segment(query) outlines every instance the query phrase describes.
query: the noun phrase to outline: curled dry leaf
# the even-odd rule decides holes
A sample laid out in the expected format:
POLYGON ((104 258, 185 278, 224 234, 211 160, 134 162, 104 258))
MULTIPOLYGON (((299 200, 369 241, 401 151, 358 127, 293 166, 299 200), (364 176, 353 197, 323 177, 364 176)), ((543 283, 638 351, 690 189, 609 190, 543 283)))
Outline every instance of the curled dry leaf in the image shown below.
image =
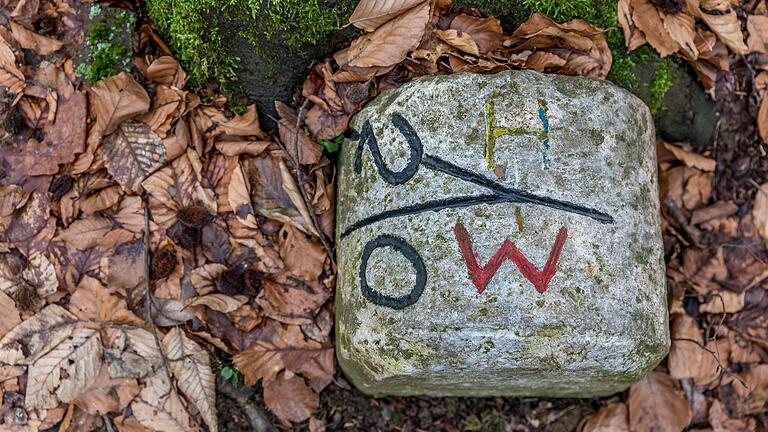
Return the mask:
POLYGON ((476 45, 480 53, 491 53, 502 48, 504 39, 503 32, 500 21, 494 17, 480 18, 475 17, 465 14, 460 14, 451 21, 450 28, 459 32, 469 35, 476 45))
POLYGON ((180 89, 185 87, 187 77, 186 73, 177 61, 172 56, 163 56, 154 60, 147 69, 147 78, 155 83, 174 86, 180 89))
POLYGON ((391 19, 422 3, 428 2, 424 0, 362 0, 358 4, 349 19, 349 23, 367 32, 371 32, 391 19))
POLYGON ((337 52, 334 57, 339 65, 343 68, 347 66, 364 68, 373 67, 385 67, 396 64, 405 59, 407 54, 418 46, 425 32, 427 23, 429 19, 430 5, 425 1, 377 28, 373 33, 366 34, 354 41, 347 49, 337 52))
POLYGON ((630 429, 638 431, 681 432, 690 423, 692 416, 692 411, 689 403, 685 396, 670 376, 662 372, 652 371, 641 381, 630 388, 628 401, 630 429))
POLYGON ((582 429, 582 432, 629 432, 628 414, 627 407, 624 403, 617 402, 609 404, 603 407, 596 413, 588 417, 582 429))
POLYGON ((683 162, 687 166, 707 172, 714 172, 716 167, 716 161, 714 160, 686 150, 672 144, 664 142, 663 145, 668 150, 679 160, 683 162))
POLYGON ((6 86, 13 94, 19 94, 24 90, 26 81, 24 75, 17 65, 15 56, 9 44, 0 36, 0 86, 6 86))
POLYGON ((244 295, 240 295, 230 296, 230 295, 214 293, 202 296, 194 297, 187 300, 187 305, 191 307, 196 306, 204 306, 210 309, 223 313, 229 313, 236 310, 248 302, 248 297, 244 295))
POLYGON ((215 379, 210 367, 209 355, 198 344, 187 337, 178 327, 174 327, 163 339, 161 344, 164 353, 168 360, 169 367, 176 378, 178 387, 185 396, 193 403, 212 432, 216 432, 218 427, 215 400, 215 379))
POLYGON ((702 19, 735 54, 741 55, 746 54, 749 50, 745 43, 741 29, 741 24, 735 12, 732 8, 729 0, 700 0, 700 7, 697 15, 702 19))
POLYGON ((29 30, 14 21, 11 21, 10 25, 13 36, 23 48, 31 50, 38 54, 43 56, 51 54, 57 51, 63 47, 63 43, 57 40, 46 37, 29 30))

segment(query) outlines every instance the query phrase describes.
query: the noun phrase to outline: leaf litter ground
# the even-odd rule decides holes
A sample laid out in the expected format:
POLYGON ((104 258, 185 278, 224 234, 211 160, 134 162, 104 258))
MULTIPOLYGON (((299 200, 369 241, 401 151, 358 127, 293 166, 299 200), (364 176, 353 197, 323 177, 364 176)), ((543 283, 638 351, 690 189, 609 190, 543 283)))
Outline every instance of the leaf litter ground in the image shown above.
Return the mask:
MULTIPOLYGON (((262 131, 254 106, 235 116, 225 95, 186 90, 186 74, 148 23, 135 30, 133 70, 90 84, 75 77, 71 52, 84 42, 77 1, 2 0, 0 15, 0 85, 2 128, 0 136, 0 350, 1 430, 117 430, 121 431, 270 430, 273 424, 312 430, 486 430, 681 431, 685 428, 720 431, 767 430, 765 403, 768 392, 768 342, 765 241, 768 237, 768 168, 764 141, 768 136, 768 13, 764 2, 712 0, 620 0, 616 12, 630 50, 648 43, 662 55, 674 55, 688 62, 723 113, 714 142, 700 149, 684 143, 658 143, 673 346, 666 362, 623 395, 591 401, 410 398, 371 399, 354 392, 335 368, 332 337, 335 266, 332 252, 335 168, 327 150, 346 131, 350 117, 378 93, 426 75, 465 71, 492 73, 515 67, 605 79, 613 62, 602 30, 580 20, 559 24, 537 13, 511 34, 504 34, 499 22, 469 9, 452 9, 448 0, 362 0, 349 21, 366 32, 349 46, 312 68, 294 108, 278 103, 278 130, 262 131)), ((127 2, 106 2, 125 7, 138 6, 127 2)))

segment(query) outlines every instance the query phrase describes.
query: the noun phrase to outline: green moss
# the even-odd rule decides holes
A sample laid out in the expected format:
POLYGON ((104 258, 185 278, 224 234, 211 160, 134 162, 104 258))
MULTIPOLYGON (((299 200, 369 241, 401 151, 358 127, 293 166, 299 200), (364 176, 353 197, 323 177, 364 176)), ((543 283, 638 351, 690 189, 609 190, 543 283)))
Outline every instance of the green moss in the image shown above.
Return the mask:
MULTIPOLYGON (((298 50, 304 46, 314 44, 326 37, 333 31, 341 28, 357 2, 353 0, 340 0, 332 7, 326 7, 321 0, 147 0, 147 12, 155 22, 162 35, 187 71, 192 85, 200 85, 210 80, 222 83, 233 78, 239 58, 222 41, 222 31, 234 31, 250 43, 255 53, 261 53, 260 41, 274 38, 284 43, 289 49, 298 50), (217 26, 211 17, 215 15, 224 19, 217 26)), ((283 53, 264 53, 271 55, 283 55, 283 53)))
POLYGON ((107 9, 97 6, 93 6, 88 17, 94 21, 98 21, 91 25, 87 37, 87 56, 80 59, 75 71, 79 78, 94 82, 129 70, 131 57, 130 45, 132 28, 136 20, 134 15, 126 11, 118 12, 114 9, 107 9))
POLYGON ((664 102, 664 98, 673 85, 675 80, 675 76, 671 66, 671 60, 667 58, 661 58, 656 63, 655 75, 653 80, 650 84, 650 102, 649 107, 653 116, 655 117, 665 109, 664 102))

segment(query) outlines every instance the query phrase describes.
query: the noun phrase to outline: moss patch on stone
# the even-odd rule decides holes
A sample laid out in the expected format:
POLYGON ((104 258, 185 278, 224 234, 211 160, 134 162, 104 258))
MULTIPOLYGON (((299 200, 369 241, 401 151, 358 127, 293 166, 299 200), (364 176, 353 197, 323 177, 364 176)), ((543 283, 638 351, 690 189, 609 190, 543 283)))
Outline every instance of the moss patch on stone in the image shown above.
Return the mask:
POLYGON ((130 70, 132 52, 131 51, 131 33, 136 20, 136 16, 127 11, 93 5, 90 9, 86 31, 87 36, 86 45, 82 51, 74 57, 77 63, 76 72, 78 77, 93 83, 105 78, 130 70))
MULTIPOLYGON (((187 71, 193 85, 201 85, 210 80, 222 83, 234 78, 239 59, 235 53, 223 43, 223 32, 235 31, 249 42, 256 53, 262 53, 262 49, 260 42, 265 39, 277 38, 291 49, 297 50, 322 40, 332 32, 341 28, 357 2, 353 0, 340 0, 333 2, 316 0, 147 0, 147 11, 170 46, 187 71), (211 20, 214 15, 222 20, 211 20)), ((291 53, 263 53, 271 56, 283 56, 291 53)))

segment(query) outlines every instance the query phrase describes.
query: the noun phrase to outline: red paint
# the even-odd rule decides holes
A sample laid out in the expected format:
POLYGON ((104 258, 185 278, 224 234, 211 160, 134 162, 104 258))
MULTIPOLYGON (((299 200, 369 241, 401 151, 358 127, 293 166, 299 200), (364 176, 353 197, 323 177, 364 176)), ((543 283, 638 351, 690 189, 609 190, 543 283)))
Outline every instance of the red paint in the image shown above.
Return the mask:
POLYGON ((525 278, 531 282, 539 293, 543 293, 556 273, 556 268, 563 248, 569 234, 565 227, 560 228, 546 264, 540 272, 509 239, 505 241, 485 266, 480 266, 473 249, 471 236, 461 223, 457 223, 454 229, 454 233, 465 261, 470 276, 479 293, 483 293, 505 260, 510 260, 514 263, 525 278))

